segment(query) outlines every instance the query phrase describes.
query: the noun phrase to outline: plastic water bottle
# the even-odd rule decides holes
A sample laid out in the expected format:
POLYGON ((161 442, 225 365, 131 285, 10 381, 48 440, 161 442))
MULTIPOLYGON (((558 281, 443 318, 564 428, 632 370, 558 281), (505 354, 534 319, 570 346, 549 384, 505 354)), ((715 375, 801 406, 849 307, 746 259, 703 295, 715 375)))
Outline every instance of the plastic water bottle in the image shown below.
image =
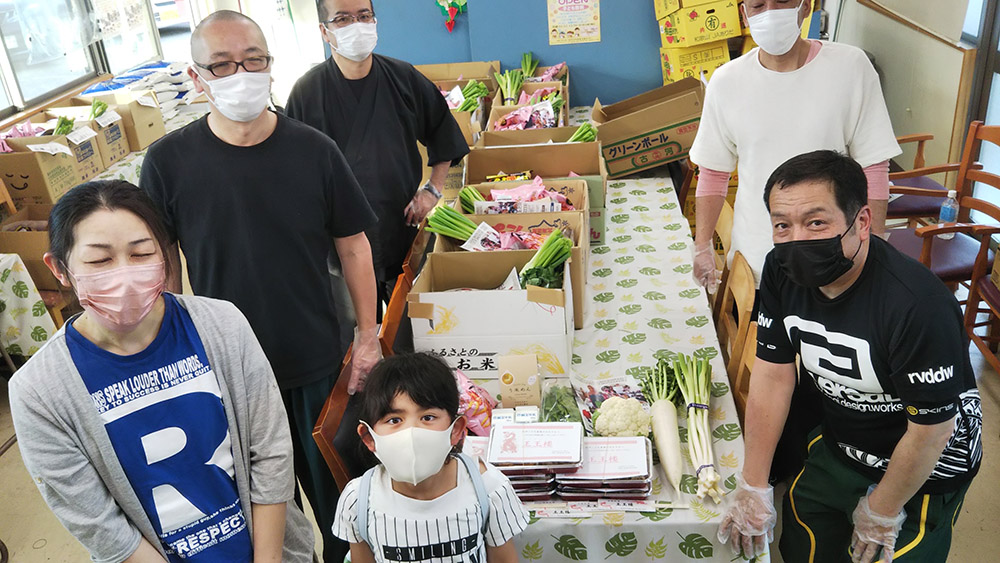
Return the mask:
MULTIPOLYGON (((939 219, 939 224, 954 224, 957 220, 959 205, 956 198, 957 194, 956 190, 949 190, 947 199, 943 203, 940 210, 939 219)), ((954 232, 937 235, 940 239, 949 240, 954 237, 954 232)))

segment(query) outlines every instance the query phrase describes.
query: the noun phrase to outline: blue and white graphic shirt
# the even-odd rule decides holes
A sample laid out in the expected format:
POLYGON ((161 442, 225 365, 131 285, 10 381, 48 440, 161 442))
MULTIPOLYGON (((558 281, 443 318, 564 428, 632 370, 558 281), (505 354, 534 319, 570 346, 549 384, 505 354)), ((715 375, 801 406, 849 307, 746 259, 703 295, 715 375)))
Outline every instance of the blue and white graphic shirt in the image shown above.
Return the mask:
POLYGON ((164 294, 165 315, 158 335, 146 349, 135 355, 121 356, 107 352, 83 337, 70 323, 65 331, 70 354, 86 385, 126 475, 171 561, 252 561, 252 542, 236 485, 230 432, 218 381, 209 364, 204 347, 190 317, 172 295, 164 294))

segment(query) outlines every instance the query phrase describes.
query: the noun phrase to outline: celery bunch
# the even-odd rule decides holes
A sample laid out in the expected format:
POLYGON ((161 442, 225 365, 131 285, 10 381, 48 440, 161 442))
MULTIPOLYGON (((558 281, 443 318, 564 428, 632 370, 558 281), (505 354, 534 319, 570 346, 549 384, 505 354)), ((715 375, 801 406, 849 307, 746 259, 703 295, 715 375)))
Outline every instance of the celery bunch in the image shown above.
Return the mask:
POLYGON ((108 108, 108 104, 98 99, 93 99, 91 107, 89 117, 88 119, 91 120, 95 119, 103 115, 108 108))
POLYGON ((486 201, 482 194, 475 188, 471 186, 465 186, 460 190, 459 195, 460 202, 463 210, 466 213, 472 214, 475 210, 475 202, 480 201, 486 201))
POLYGON ((514 103, 520 91, 524 81, 524 72, 520 69, 509 69, 502 74, 494 72, 494 75, 498 82, 502 97, 505 103, 514 103))
POLYGON ((475 231, 477 227, 474 223, 450 207, 446 206, 439 206, 429 215, 427 229, 428 231, 463 241, 467 241, 475 231))
POLYGON ((63 116, 60 116, 57 121, 57 124, 53 132, 53 135, 66 135, 72 132, 75 124, 75 119, 67 118, 63 116))
POLYGON ((597 128, 589 122, 586 122, 578 128, 567 142, 593 142, 597 136, 597 128))
POLYGON ((533 77, 537 68, 539 60, 533 57, 533 55, 530 51, 522 54, 521 65, 523 76, 528 77, 533 77))
POLYGON ((520 275, 520 280, 522 288, 532 285, 548 288, 561 288, 563 283, 562 265, 569 258, 572 246, 572 241, 563 235, 560 229, 555 229, 544 241, 535 254, 523 268, 520 275))

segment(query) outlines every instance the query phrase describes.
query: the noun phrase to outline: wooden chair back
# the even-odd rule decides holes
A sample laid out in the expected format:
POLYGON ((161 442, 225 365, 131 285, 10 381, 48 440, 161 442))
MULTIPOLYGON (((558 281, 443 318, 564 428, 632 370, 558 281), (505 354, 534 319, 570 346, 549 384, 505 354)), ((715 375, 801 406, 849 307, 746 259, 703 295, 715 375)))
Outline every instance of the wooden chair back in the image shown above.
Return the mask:
POLYGON ((383 356, 387 357, 393 354, 393 350, 399 328, 404 319, 404 313, 407 303, 407 296, 412 287, 412 282, 405 272, 398 277, 389 302, 384 313, 378 336, 383 356))
POLYGON ((333 389, 324 404, 313 430, 313 438, 334 478, 339 490, 343 491, 345 487, 354 476, 349 468, 347 463, 337 450, 334 444, 350 398, 347 390, 352 367, 351 358, 351 344, 343 361, 339 375, 333 389))
POLYGON ((749 324, 738 364, 729 380, 740 424, 744 428, 744 419, 750 384, 750 378, 756 355, 758 324, 754 321, 749 324))
POLYGON ((753 271, 742 254, 738 250, 734 254, 725 290, 722 294, 719 316, 716 326, 722 354, 727 366, 727 372, 732 373, 741 354, 749 325, 756 292, 753 271))
POLYGON ((429 243, 431 234, 425 228, 427 223, 425 219, 421 224, 408 252, 403 263, 403 272, 410 284, 412 284, 421 268, 429 243))
POLYGON ((712 309, 714 322, 718 322, 721 300, 719 296, 723 294, 728 281, 729 271, 727 257, 732 244, 732 232, 734 216, 734 210, 728 201, 724 201, 715 229, 715 235, 721 243, 723 250, 722 254, 716 256, 716 266, 722 272, 719 286, 715 294, 709 294, 709 302, 712 309))

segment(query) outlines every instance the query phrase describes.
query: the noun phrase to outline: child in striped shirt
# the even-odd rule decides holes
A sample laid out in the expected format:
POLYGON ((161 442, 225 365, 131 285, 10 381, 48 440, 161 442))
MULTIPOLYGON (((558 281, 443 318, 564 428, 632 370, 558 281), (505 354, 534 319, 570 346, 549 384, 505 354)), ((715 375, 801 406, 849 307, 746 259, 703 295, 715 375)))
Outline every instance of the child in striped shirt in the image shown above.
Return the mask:
POLYGON ((453 372, 439 358, 420 353, 391 356, 383 360, 371 371, 361 398, 359 433, 365 446, 382 462, 347 485, 339 500, 332 533, 350 543, 351 562, 446 562, 495 563, 519 560, 512 538, 528 526, 528 515, 515 494, 508 479, 494 467, 459 453, 466 426, 465 418, 458 415, 459 393, 453 372))

